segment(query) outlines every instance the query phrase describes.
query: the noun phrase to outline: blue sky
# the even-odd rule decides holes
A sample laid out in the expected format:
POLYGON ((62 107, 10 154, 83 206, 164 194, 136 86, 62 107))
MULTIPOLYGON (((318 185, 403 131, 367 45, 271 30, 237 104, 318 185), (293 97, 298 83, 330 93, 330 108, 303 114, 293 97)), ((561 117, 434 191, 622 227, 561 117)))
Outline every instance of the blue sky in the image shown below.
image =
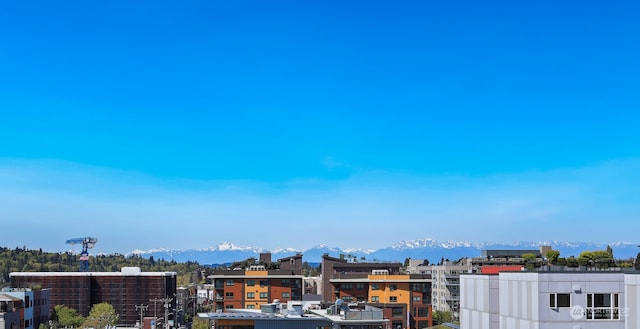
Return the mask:
POLYGON ((637 2, 559 1, 512 2, 434 1, 333 1, 311 2, 289 1, 104 1, 21 1, 0 3, 0 215, 3 245, 66 251, 65 239, 92 235, 100 239, 95 251, 120 252, 161 247, 186 249, 212 247, 224 241, 270 249, 284 247, 306 249, 322 243, 343 248, 382 248, 398 241, 425 238, 496 242, 564 240, 601 242, 638 241, 640 180, 640 32, 637 2))

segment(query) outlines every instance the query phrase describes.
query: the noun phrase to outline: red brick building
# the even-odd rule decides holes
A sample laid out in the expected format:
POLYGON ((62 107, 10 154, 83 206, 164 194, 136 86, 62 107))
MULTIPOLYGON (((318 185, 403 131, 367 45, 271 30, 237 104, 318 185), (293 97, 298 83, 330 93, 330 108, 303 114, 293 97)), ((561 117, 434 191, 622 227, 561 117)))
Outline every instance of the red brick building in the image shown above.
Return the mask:
POLYGON ((124 268, 119 272, 14 272, 10 274, 12 287, 21 288, 37 287, 51 289, 50 300, 51 311, 57 305, 63 305, 75 309, 79 315, 87 316, 93 305, 105 302, 111 304, 119 315, 119 323, 123 325, 135 325, 140 317, 135 305, 147 305, 148 309, 144 316, 161 316, 164 311, 162 303, 153 303, 149 300, 164 298, 172 298, 171 310, 175 309, 176 281, 176 272, 141 272, 139 268, 130 268, 124 268))

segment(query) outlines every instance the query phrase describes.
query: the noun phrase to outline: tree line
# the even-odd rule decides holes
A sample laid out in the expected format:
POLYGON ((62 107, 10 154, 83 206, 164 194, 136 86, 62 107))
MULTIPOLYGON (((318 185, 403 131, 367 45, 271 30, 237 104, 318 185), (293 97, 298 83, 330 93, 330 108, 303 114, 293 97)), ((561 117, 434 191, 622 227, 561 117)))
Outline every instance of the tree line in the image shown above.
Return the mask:
MULTIPOLYGON (((79 271, 80 263, 80 255, 69 252, 46 252, 41 249, 30 250, 25 247, 17 247, 13 249, 0 246, 0 286, 8 286, 10 279, 8 275, 12 272, 74 272, 79 271)), ((179 263, 174 260, 154 259, 153 256, 146 258, 134 254, 126 255, 114 253, 116 254, 90 256, 89 263, 89 271, 100 272, 115 272, 120 271, 122 267, 137 267, 146 272, 159 272, 168 271, 177 273, 178 285, 187 285, 193 283, 199 283, 203 278, 202 272, 204 268, 196 262, 187 262, 179 263)))

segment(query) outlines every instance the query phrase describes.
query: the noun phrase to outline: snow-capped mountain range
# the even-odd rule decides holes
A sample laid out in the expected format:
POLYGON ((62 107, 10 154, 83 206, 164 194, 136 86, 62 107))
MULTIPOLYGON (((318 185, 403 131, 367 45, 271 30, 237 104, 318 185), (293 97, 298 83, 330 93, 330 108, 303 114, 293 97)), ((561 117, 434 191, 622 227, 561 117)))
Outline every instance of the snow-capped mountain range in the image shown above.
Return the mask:
POLYGON ((623 242, 614 242, 607 244, 580 242, 547 241, 535 242, 495 243, 490 242, 480 243, 475 243, 463 241, 440 241, 430 238, 416 240, 402 241, 388 247, 375 250, 343 249, 321 245, 305 250, 289 248, 267 250, 259 247, 251 246, 240 246, 227 242, 223 242, 213 248, 181 250, 169 249, 137 250, 130 252, 143 257, 153 257, 157 259, 174 260, 178 262, 194 261, 204 265, 230 263, 236 261, 241 261, 251 257, 258 258, 261 252, 271 252, 273 260, 303 253, 303 260, 312 263, 319 263, 324 253, 338 258, 340 254, 349 255, 356 258, 360 261, 392 261, 403 262, 406 258, 417 259, 427 259, 432 263, 438 263, 442 258, 456 260, 465 257, 479 257, 484 249, 521 249, 528 250, 537 249, 543 245, 549 245, 560 252, 561 257, 577 256, 584 251, 605 250, 608 245, 612 247, 616 259, 635 258, 640 249, 637 243, 623 242))

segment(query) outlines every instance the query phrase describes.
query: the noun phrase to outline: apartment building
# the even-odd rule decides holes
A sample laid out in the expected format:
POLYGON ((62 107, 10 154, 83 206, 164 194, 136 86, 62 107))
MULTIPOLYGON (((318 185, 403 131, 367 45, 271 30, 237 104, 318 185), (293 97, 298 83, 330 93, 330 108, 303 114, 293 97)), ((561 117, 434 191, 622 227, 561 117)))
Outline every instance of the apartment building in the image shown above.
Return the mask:
POLYGON ((391 323, 391 328, 424 328, 432 325, 431 290, 431 277, 427 274, 408 274, 400 273, 400 263, 351 263, 325 255, 323 259, 322 269, 323 273, 323 299, 335 301, 340 300, 352 305, 367 304, 381 309, 385 319, 389 319, 391 323))
POLYGON ((470 329, 528 329, 532 328, 545 329, 627 329, 639 327, 637 312, 640 312, 637 299, 640 291, 640 275, 611 271, 574 272, 502 272, 495 274, 461 274, 461 328, 470 329))
POLYGON ((125 267, 119 272, 16 272, 10 273, 11 285, 17 288, 26 288, 37 287, 50 290, 49 307, 51 312, 56 305, 65 305, 76 310, 79 315, 87 316, 92 306, 104 302, 111 304, 119 315, 120 324, 134 326, 140 317, 135 305, 148 305, 147 315, 157 314, 159 316, 164 313, 164 303, 152 303, 151 300, 165 298, 172 298, 170 310, 175 310, 176 280, 176 272, 142 272, 138 267, 125 267))
POLYGON ((1 293, 0 294, 0 329, 25 329, 24 322, 23 312, 24 302, 22 299, 1 293))
POLYGON ((356 278, 363 278, 375 271, 386 271, 389 273, 400 273, 402 264, 396 262, 390 263, 368 262, 349 262, 344 259, 332 257, 325 253, 322 258, 321 270, 322 284, 322 300, 327 303, 334 302, 336 297, 335 288, 331 281, 331 280, 341 278, 347 278, 351 277, 356 278))
POLYGON ((50 289, 42 289, 34 290, 26 288, 16 288, 6 287, 1 290, 0 294, 17 298, 23 301, 20 315, 20 319, 23 324, 23 329, 37 329, 42 324, 48 325, 50 305, 50 289))
POLYGON ((234 309, 259 309, 261 304, 267 304, 277 300, 283 303, 293 300, 302 300, 303 291, 302 258, 301 254, 280 259, 275 263, 271 263, 271 255, 267 253, 261 253, 259 262, 244 268, 238 267, 222 270, 216 270, 208 277, 210 284, 206 286, 213 291, 214 305, 215 310, 219 312, 234 309))
POLYGON ((433 265, 428 268, 432 278, 432 301, 433 309, 437 311, 450 312, 457 318, 459 314, 460 298, 460 274, 471 272, 471 264, 461 264, 449 262, 446 262, 441 265, 433 265))

